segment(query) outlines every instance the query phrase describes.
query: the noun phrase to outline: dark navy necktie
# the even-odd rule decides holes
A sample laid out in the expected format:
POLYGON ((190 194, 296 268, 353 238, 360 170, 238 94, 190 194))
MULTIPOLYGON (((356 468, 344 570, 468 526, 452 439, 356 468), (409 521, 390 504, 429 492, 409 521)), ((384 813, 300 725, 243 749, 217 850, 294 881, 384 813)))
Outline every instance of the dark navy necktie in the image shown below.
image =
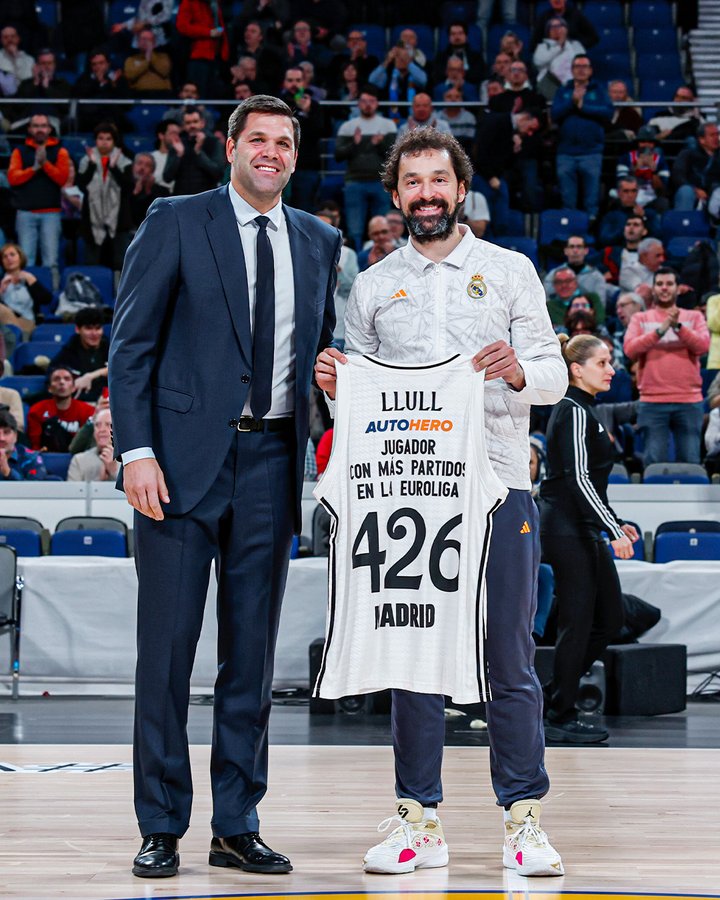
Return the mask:
POLYGON ((253 345, 253 370, 251 408, 252 416, 256 419, 261 419, 270 411, 272 394, 275 318, 274 262, 271 243, 267 230, 269 219, 265 216, 259 216, 254 219, 258 226, 256 249, 256 276, 253 345))

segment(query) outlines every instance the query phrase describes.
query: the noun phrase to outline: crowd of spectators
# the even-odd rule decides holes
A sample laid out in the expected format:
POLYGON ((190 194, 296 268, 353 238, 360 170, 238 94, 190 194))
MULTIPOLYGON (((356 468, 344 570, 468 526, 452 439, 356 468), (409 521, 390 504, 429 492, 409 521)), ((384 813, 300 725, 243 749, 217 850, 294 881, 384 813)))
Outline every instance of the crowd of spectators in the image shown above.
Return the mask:
MULTIPOLYGON (((586 212, 588 227, 540 249, 549 313, 557 331, 597 333, 608 341, 616 368, 633 375, 640 406, 675 404, 675 395, 653 396, 658 358, 670 352, 684 402, 707 403, 698 387, 708 325, 709 370, 720 366, 720 307, 717 268, 698 261, 701 247, 672 257, 663 224, 667 211, 700 212, 710 235, 720 215, 720 160, 718 126, 690 105, 696 98, 690 82, 676 88, 667 109, 648 118, 632 104, 632 80, 595 77, 592 52, 599 42, 598 28, 570 0, 551 0, 544 10, 510 0, 478 0, 475 15, 464 21, 443 19, 438 3, 361 4, 363 27, 355 7, 331 0, 245 0, 244 4, 207 0, 140 0, 135 15, 108 24, 104 2, 61 3, 60 24, 52 30, 41 23, 32 4, 10 5, 14 11, 0 19, 0 95, 20 101, 83 99, 79 105, 15 102, 1 106, 8 172, 0 177, 0 223, 3 234, 0 324, 8 369, 14 341, 27 340, 54 298, 32 271, 37 264, 50 268, 56 292, 64 264, 104 265, 119 273, 126 249, 155 198, 208 190, 227 181, 224 127, 232 104, 256 93, 273 93, 288 102, 301 124, 300 152, 286 200, 341 228, 347 238, 337 273, 338 339, 343 340, 343 310, 356 273, 383 258, 407 239, 402 219, 381 186, 377 173, 398 133, 427 126, 453 134, 469 152, 477 172, 460 216, 477 237, 531 236, 541 210, 557 207, 586 212), (141 98, 165 101, 149 136, 130 101, 141 98), (413 21, 435 26, 440 37, 433 53, 424 43, 413 21), (395 31, 395 43, 380 49, 372 43, 375 24, 395 31), (658 300, 658 279, 675 283, 670 306, 658 300), (489 25, 498 21, 506 32, 490 47, 489 25), (519 14, 530 15, 523 30, 515 25, 519 14), (645 347, 653 333, 659 347, 645 347)), ((95 307, 93 324, 79 322, 75 338, 49 366, 46 406, 67 433, 85 424, 70 415, 53 379, 74 377, 72 396, 93 403, 101 397, 106 373, 104 318, 95 307)), ((649 416, 639 416, 649 460, 669 455, 652 440, 649 416)), ((693 430, 693 454, 676 434, 676 458, 699 459, 700 431, 693 430)), ((37 409, 26 430, 33 449, 50 448, 36 436, 37 409)))

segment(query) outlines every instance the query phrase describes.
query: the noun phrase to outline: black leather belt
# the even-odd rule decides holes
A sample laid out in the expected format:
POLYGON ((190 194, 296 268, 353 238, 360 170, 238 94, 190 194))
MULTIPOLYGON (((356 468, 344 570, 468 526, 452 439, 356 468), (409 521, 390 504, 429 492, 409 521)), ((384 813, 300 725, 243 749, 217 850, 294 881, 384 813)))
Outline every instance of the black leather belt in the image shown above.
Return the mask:
POLYGON ((242 416, 238 419, 229 419, 228 426, 240 432, 276 432, 290 430, 294 427, 294 419, 290 417, 257 420, 250 416, 242 416))

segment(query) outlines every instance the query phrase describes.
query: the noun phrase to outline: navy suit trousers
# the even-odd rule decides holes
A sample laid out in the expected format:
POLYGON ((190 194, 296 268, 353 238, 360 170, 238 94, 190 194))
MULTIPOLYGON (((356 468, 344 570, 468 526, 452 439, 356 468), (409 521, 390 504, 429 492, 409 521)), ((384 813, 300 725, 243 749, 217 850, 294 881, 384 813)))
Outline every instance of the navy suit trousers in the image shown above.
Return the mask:
MULTIPOLYGON (((492 784, 499 804, 507 808, 517 800, 542 797, 547 793, 549 782, 544 763, 543 698, 540 684, 534 669, 534 644, 531 634, 536 609, 539 560, 539 519, 536 506, 529 492, 511 489, 506 500, 494 514, 487 569, 487 637, 486 649, 493 700, 486 705, 492 784), (520 531, 526 521, 531 529, 529 533, 520 531)), ((392 724, 397 796, 415 799, 426 805, 435 805, 442 800, 441 767, 445 732, 443 696, 393 690, 392 695, 392 724)))
POLYGON ((182 836, 188 827, 192 800, 192 784, 186 731, 191 673, 201 627, 212 563, 217 562, 218 676, 215 684, 211 766, 213 805, 212 829, 215 836, 224 837, 259 829, 256 807, 266 791, 268 730, 275 645, 291 547, 294 519, 294 430, 273 433, 237 433, 221 471, 208 493, 190 512, 158 522, 135 513, 136 561, 139 582, 138 633, 134 751, 135 808, 141 833, 166 832, 182 836))

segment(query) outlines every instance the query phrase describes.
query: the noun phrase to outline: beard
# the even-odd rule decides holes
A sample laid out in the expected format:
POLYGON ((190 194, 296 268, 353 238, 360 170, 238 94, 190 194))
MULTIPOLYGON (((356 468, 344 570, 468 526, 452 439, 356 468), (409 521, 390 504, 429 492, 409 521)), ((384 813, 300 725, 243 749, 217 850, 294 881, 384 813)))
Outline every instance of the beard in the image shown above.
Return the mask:
POLYGON ((462 205, 459 201, 451 212, 446 200, 435 200, 431 204, 418 200, 411 204, 408 210, 408 214, 403 213, 410 235, 419 243, 429 243, 443 240, 449 237, 456 225, 462 205), (420 216, 416 214, 417 209, 433 204, 437 209, 437 214, 420 216))

